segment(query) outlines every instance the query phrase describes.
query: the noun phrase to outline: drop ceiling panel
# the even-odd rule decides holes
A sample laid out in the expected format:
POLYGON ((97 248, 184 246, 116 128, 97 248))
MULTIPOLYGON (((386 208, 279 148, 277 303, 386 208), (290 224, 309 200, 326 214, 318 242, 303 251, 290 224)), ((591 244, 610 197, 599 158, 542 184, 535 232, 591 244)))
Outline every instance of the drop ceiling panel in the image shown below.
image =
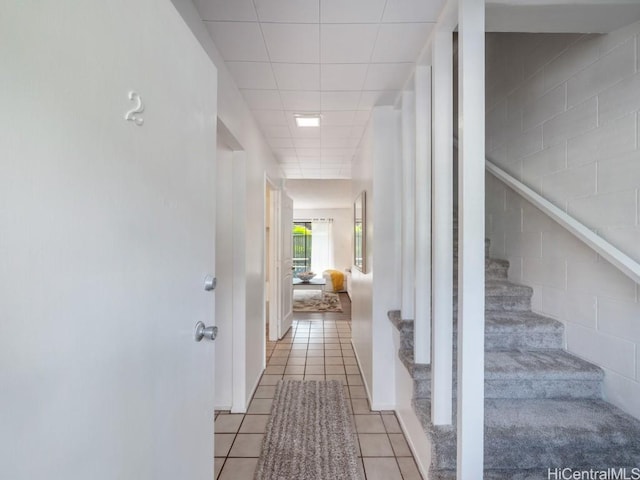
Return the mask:
POLYGON ((290 130, 288 126, 275 126, 272 125, 268 126, 263 126, 262 129, 263 132, 267 138, 291 138, 291 134, 290 130))
POLYGON ((261 22, 296 23, 319 23, 319 0, 255 0, 255 5, 258 17, 261 22))
POLYGON ((444 0, 432 0, 428 1, 422 0, 387 0, 382 21, 391 23, 402 22, 412 23, 413 22, 430 22, 435 23, 444 4, 444 0))
POLYGON ((273 71, 278 87, 283 90, 320 90, 320 64, 284 63, 273 63, 273 71))
POLYGON ((328 24, 323 24, 321 27, 321 63, 367 63, 370 61, 378 30, 378 24, 346 24, 342 25, 328 24))
POLYGON ((369 110, 376 106, 393 105, 395 102, 400 92, 396 91, 363 91, 361 97, 359 105, 359 109, 364 110, 369 110))
POLYGON ((272 71, 271 63, 267 62, 227 62, 227 67, 234 78, 238 87, 242 89, 262 89, 273 90, 277 89, 276 81, 272 71))
POLYGON ((194 2, 203 20, 220 21, 256 21, 257 17, 252 0, 236 0, 232 1, 224 0, 195 0, 194 2))
POLYGON ((306 24, 286 24, 262 23, 262 31, 271 62, 296 63, 319 63, 319 26, 306 24))
POLYGON ((335 147, 336 148, 347 148, 353 146, 350 138, 346 137, 340 137, 334 138, 330 137, 324 138, 323 136, 322 141, 322 146, 331 148, 335 147))
POLYGON ((320 91, 281 91, 281 97, 283 106, 285 110, 288 110, 300 112, 318 112, 320 109, 320 91))
POLYGON ((270 61, 264 43, 260 27, 258 23, 239 22, 205 22, 207 28, 215 44, 225 61, 255 61, 259 62, 270 61))
POLYGON ((275 125, 284 126, 288 125, 285 115, 285 112, 282 110, 255 110, 252 112, 255 119, 262 125, 275 125))
POLYGON ((396 24, 381 24, 372 58, 373 63, 414 62, 422 50, 433 28, 433 24, 427 23, 400 23, 396 24))
POLYGON ((323 126, 349 126, 353 125, 355 116, 355 111, 323 111, 321 122, 323 126))
POLYGON ((296 148, 320 148, 321 144, 320 137, 316 138, 297 138, 293 139, 293 143, 296 148))
POLYGON ((363 126, 367 124, 369 120, 371 114, 370 110, 360 110, 355 112, 354 117, 354 125, 359 126, 363 126))
POLYGON ((368 67, 368 63, 354 64, 330 64, 326 63, 321 65, 320 70, 320 86, 323 91, 361 90, 365 81, 368 67))
POLYGON ((272 148, 294 148, 294 144, 292 139, 290 138, 267 138, 267 141, 272 148))
POLYGON ((370 64, 364 86, 364 90, 400 90, 404 88, 405 83, 410 75, 414 67, 414 63, 387 63, 383 64, 370 64))
POLYGON ((296 150, 300 159, 302 162, 304 157, 310 157, 315 160, 319 159, 321 154, 321 150, 318 148, 297 148, 296 150))
POLYGON ((321 126, 321 138, 325 139, 328 138, 348 138, 350 135, 350 130, 339 126, 321 126))
POLYGON ((359 91, 321 91, 321 102, 322 110, 354 110, 358 109, 361 92, 359 91))
POLYGON ((381 20, 386 0, 322 0, 321 19, 321 23, 377 23, 381 20))
POLYGON ((279 92, 274 90, 252 90, 244 89, 242 93, 250 109, 255 110, 282 110, 282 104, 279 92))

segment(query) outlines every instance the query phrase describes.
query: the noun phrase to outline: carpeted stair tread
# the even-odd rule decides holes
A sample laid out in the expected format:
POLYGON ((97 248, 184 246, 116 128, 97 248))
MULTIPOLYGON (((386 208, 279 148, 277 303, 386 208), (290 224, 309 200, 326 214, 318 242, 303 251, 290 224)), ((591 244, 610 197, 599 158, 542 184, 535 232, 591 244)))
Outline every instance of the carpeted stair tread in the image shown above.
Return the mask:
MULTIPOLYGON (((637 466, 640 462, 640 422, 603 400, 509 399, 486 399, 485 404, 485 468, 490 469, 531 469, 560 465, 587 466, 594 468, 637 466)), ((455 465, 455 429, 438 427, 434 431, 436 442, 433 469, 453 469, 455 465)))
POLYGON ((548 351, 489 351, 485 353, 485 378, 490 379, 509 378, 534 379, 542 377, 555 380, 568 379, 602 380, 604 372, 600 368, 568 353, 560 350, 550 350, 548 351))

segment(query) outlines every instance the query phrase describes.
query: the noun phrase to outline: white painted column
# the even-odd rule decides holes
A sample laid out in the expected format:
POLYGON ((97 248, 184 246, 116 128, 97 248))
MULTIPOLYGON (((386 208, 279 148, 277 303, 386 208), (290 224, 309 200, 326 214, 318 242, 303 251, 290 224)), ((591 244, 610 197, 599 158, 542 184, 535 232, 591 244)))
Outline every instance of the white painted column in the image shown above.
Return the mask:
POLYGON ((431 114, 431 66, 417 66, 415 73, 415 87, 416 147, 415 186, 416 245, 415 302, 414 337, 414 359, 416 363, 428 364, 431 360, 431 114))
POLYGON ((459 60, 459 210, 458 329, 457 466, 457 480, 478 480, 483 470, 484 432, 484 314, 485 305, 484 288, 485 257, 484 253, 485 203, 485 9, 484 0, 459 0, 459 21, 458 32, 459 60))
POLYGON ((433 43, 433 182, 432 213, 433 217, 432 262, 433 315, 432 370, 432 422, 436 425, 449 425, 452 421, 452 397, 453 313, 452 303, 453 289, 453 104, 453 32, 448 29, 441 29, 435 32, 433 43))
POLYGON ((415 315, 415 225, 416 221, 415 212, 415 152, 416 144, 415 136, 416 132, 415 113, 415 93, 410 91, 404 91, 402 97, 401 125, 402 145, 402 290, 401 309, 402 317, 406 319, 414 319, 415 315))

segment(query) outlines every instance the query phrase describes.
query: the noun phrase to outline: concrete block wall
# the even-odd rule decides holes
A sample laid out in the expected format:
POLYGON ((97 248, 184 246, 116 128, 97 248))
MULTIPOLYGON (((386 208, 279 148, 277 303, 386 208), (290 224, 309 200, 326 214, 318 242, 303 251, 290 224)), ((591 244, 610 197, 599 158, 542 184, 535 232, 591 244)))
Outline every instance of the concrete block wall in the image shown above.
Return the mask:
MULTIPOLYGON (((640 150, 637 145, 640 118, 640 22, 607 35, 491 34, 487 36, 487 157, 605 238, 633 258, 640 262, 640 150)), ((608 400, 640 419, 640 313, 640 287, 527 202, 488 174, 487 181, 487 234, 491 241, 491 255, 511 260, 510 279, 534 287, 533 307, 535 311, 558 319, 565 324, 567 349, 603 367, 606 371, 605 394, 608 400)))

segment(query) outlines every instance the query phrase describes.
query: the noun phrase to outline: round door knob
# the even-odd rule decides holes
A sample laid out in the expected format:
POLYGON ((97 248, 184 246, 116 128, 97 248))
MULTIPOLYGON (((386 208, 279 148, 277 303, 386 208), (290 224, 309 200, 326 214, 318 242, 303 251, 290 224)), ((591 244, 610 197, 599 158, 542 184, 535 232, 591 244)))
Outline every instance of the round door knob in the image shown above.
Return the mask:
POLYGON ((197 321, 195 328, 194 336, 196 342, 200 342, 204 338, 206 338, 213 341, 216 338, 218 329, 216 326, 205 327, 205 324, 201 321, 197 321))

